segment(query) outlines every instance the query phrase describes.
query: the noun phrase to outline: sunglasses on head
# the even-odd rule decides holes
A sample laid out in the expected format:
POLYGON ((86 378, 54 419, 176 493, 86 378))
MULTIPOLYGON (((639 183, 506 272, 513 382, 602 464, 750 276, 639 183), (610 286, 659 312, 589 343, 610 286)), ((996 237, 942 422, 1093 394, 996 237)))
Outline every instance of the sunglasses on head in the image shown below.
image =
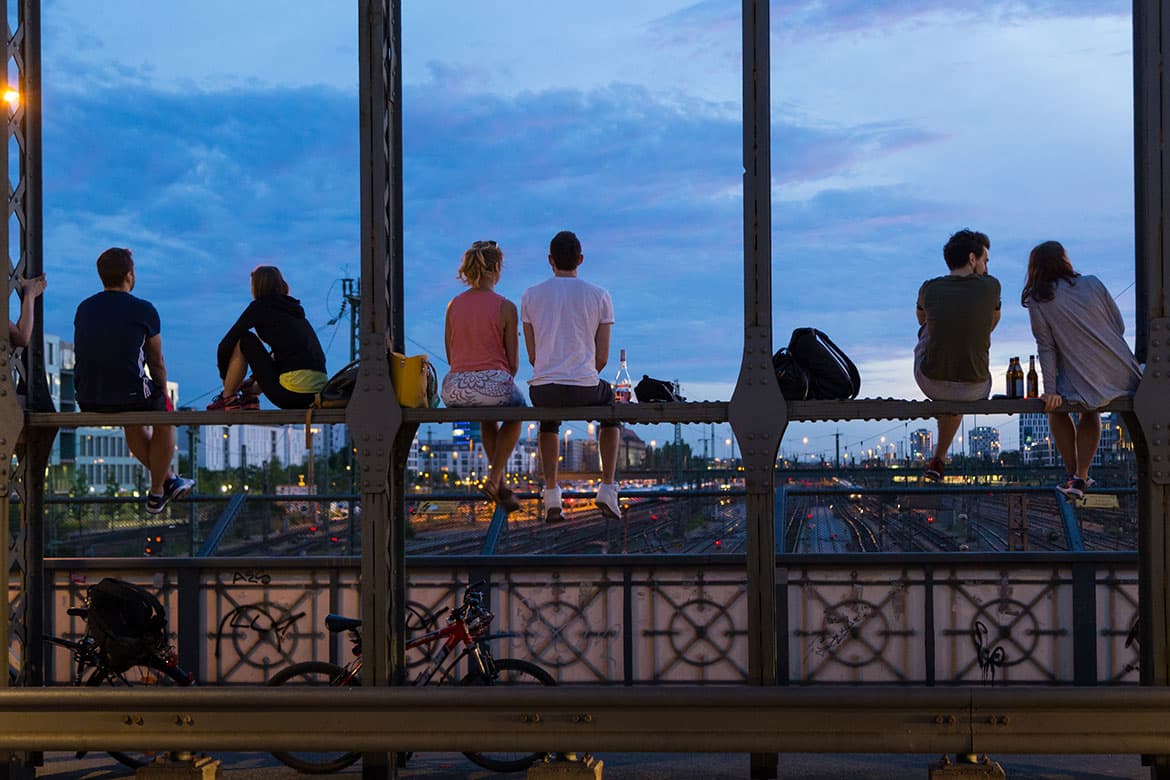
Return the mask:
POLYGON ((498 246, 497 242, 493 240, 485 240, 481 241, 476 241, 471 245, 471 249, 494 248, 498 246))

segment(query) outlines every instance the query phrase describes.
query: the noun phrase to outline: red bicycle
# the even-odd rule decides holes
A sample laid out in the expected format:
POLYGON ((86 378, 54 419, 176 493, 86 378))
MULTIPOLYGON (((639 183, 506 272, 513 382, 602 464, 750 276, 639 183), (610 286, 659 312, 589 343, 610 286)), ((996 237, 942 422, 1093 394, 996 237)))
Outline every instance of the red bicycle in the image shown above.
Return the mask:
MULTIPOLYGON (((554 686, 556 682, 549 673, 537 665, 524 660, 493 657, 487 642, 502 635, 489 635, 488 630, 494 617, 483 605, 483 596, 477 583, 467 588, 460 606, 450 610, 446 626, 425 633, 407 642, 406 649, 433 648, 433 654, 413 681, 412 685, 452 684, 484 686, 508 685, 554 686), (466 658, 468 664, 462 678, 456 678, 458 665, 466 658)), ((268 684, 275 686, 288 684, 338 686, 360 685, 362 664, 360 627, 362 620, 331 614, 324 619, 330 633, 348 631, 352 643, 354 658, 345 667, 322 661, 312 661, 293 664, 274 675, 268 684)), ((361 757, 357 752, 335 753, 275 752, 274 756, 284 764, 303 773, 314 774, 333 773, 350 766, 361 757)), ((526 753, 464 752, 466 757, 483 768, 504 773, 524 770, 543 760, 548 754, 543 752, 526 753)))

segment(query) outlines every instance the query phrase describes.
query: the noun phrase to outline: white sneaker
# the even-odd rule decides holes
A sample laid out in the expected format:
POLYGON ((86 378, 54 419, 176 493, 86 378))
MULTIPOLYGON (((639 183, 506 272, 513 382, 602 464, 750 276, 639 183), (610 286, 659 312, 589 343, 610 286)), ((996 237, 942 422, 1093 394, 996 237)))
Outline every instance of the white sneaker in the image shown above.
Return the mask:
POLYGON ((562 490, 558 487, 547 488, 542 491, 542 498, 544 505, 546 515, 544 520, 548 523, 555 523, 563 520, 562 509, 562 490))
POLYGON ((618 489, 616 483, 602 483, 599 488, 595 501, 597 506, 605 516, 615 519, 621 519, 621 508, 619 502, 618 489))

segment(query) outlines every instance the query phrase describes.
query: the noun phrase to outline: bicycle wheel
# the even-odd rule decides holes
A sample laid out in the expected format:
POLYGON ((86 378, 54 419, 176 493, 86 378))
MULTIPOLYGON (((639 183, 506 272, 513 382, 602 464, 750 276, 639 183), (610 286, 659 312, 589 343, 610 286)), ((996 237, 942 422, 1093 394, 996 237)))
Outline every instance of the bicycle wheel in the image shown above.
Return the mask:
MULTIPOLYGON (((274 675, 268 682, 269 686, 292 685, 337 686, 347 670, 330 662, 311 661, 293 664, 274 675)), ((361 758, 360 753, 354 752, 274 752, 273 756, 282 763, 302 773, 311 774, 324 774, 337 772, 351 765, 361 758)), ((349 685, 359 685, 356 680, 349 685)))
MULTIPOLYGON (((105 668, 96 668, 86 681, 86 687, 110 686, 114 687, 147 685, 158 686, 188 686, 192 684, 190 677, 178 667, 168 665, 161 662, 139 664, 118 675, 105 668)), ((153 761, 160 751, 120 752, 110 750, 109 755, 127 767, 135 769, 145 766, 153 761)))
MULTIPOLYGON (((553 686, 557 684, 549 673, 535 664, 521 660, 503 658, 494 661, 498 676, 493 680, 478 672, 471 673, 462 680, 461 684, 487 686, 499 685, 518 686, 553 686)), ((522 752, 464 752, 466 757, 483 768, 501 772, 512 772, 526 769, 545 759, 547 752, 526 753, 522 752)))

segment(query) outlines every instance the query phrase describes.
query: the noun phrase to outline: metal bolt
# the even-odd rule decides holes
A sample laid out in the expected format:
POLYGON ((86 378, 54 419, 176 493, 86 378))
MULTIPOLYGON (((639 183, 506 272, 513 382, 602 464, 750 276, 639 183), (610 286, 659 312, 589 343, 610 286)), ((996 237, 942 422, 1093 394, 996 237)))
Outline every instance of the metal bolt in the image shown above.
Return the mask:
POLYGON ((955 725, 957 719, 952 715, 947 714, 947 715, 940 714, 935 716, 935 723, 939 725, 955 725))
POLYGON ((123 723, 126 725, 132 725, 133 721, 132 717, 130 715, 126 715, 123 719, 123 723))

